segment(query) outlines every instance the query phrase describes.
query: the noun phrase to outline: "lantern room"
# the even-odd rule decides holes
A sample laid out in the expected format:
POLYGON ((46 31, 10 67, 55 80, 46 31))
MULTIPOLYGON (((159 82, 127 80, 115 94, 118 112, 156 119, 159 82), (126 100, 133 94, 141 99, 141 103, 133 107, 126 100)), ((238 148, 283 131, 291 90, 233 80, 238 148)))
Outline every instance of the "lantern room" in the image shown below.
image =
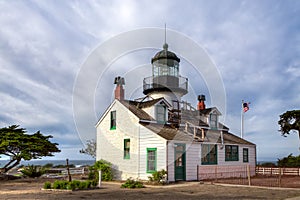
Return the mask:
POLYGON ((143 89, 144 89, 143 93, 146 95, 158 97, 164 97, 170 100, 179 100, 181 96, 187 94, 188 90, 188 79, 180 76, 179 71, 179 66, 180 60, 174 52, 168 51, 168 44, 165 43, 162 50, 155 54, 151 61, 152 65, 152 76, 145 78, 143 84, 143 89), (169 98, 174 95, 174 98, 169 98))

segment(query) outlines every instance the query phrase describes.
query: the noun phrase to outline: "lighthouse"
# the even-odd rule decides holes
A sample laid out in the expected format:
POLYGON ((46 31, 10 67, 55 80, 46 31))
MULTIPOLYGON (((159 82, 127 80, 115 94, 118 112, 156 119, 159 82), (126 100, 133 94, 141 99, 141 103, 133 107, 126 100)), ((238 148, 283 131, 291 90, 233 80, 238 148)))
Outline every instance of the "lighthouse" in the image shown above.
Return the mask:
POLYGON ((172 106, 174 101, 181 102, 181 97, 188 93, 188 79, 179 75, 179 66, 180 60, 175 53, 168 50, 168 45, 166 42, 163 46, 163 50, 159 51, 155 55, 151 60, 152 68, 152 76, 144 78, 143 83, 143 93, 153 99, 163 98, 168 101, 172 106))

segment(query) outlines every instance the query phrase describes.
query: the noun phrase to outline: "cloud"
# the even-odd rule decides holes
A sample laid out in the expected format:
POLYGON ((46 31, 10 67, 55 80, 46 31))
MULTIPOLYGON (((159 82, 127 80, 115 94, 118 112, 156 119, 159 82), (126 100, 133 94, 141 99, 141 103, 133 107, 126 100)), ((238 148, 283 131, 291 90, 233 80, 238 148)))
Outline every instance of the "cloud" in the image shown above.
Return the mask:
MULTIPOLYGON (((33 131, 40 129, 53 135, 65 149, 62 154, 71 155, 74 148, 80 149, 81 143, 74 123, 72 103, 73 89, 76 78, 89 54, 101 44, 120 33, 144 27, 163 27, 165 22, 170 29, 183 33, 205 48, 209 55, 216 64, 223 80, 226 93, 227 110, 225 123, 239 136, 241 100, 251 101, 250 109, 247 113, 245 124, 249 139, 255 142, 258 148, 258 158, 274 158, 274 150, 269 145, 274 144, 281 147, 277 150, 275 157, 294 151, 300 146, 294 142, 289 145, 287 141, 292 142, 291 137, 283 139, 278 132, 278 115, 290 109, 299 109, 300 89, 298 82, 300 76, 299 67, 299 9, 300 3, 296 1, 275 2, 271 1, 188 1, 162 1, 154 4, 150 1, 94 1, 63 1, 58 4, 51 1, 17 1, 11 2, 1 1, 0 6, 0 107, 0 125, 5 126, 17 123, 33 131)), ((147 66, 156 50, 149 49, 130 53, 115 59, 99 79, 92 96, 81 95, 80 109, 84 110, 90 98, 95 99, 95 111, 85 113, 96 119, 102 114, 111 101, 114 86, 112 82, 115 76, 123 74, 126 78, 126 89, 128 97, 136 98, 142 86, 141 79, 150 75, 147 66), (139 74, 139 80, 134 81, 135 72, 139 74)), ((200 74, 197 79, 190 79, 190 94, 185 97, 195 105, 196 103, 194 96, 203 93, 208 96, 208 88, 200 74)), ((194 75, 192 68, 186 59, 182 58, 181 73, 189 78, 194 75)), ((108 54, 99 54, 95 61, 110 58, 108 54)), ((132 41, 124 41, 124 44, 138 42, 139 37, 132 41)), ((86 87, 90 78, 96 74, 90 74, 86 79, 86 87)), ((88 121, 79 122, 90 125, 95 123, 88 121)), ((168 44, 172 48, 180 44, 168 44)), ((214 101, 208 99, 208 106, 209 104, 214 101)), ((160 43, 164 42, 163 34, 160 43)), ((121 45, 113 48, 123 48, 121 45)), ((154 39, 148 36, 149 41, 154 39)))

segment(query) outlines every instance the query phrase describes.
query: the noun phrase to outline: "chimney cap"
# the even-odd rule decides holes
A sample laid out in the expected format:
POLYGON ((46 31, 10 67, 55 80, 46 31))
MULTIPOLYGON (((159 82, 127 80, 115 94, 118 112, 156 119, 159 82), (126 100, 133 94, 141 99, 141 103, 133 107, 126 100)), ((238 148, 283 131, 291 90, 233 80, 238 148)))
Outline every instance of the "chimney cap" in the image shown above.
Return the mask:
POLYGON ((125 85, 125 81, 123 77, 117 76, 119 77, 115 77, 114 84, 121 85, 125 85))
POLYGON ((205 95, 201 94, 202 95, 198 95, 198 100, 201 101, 205 101, 206 100, 205 95))

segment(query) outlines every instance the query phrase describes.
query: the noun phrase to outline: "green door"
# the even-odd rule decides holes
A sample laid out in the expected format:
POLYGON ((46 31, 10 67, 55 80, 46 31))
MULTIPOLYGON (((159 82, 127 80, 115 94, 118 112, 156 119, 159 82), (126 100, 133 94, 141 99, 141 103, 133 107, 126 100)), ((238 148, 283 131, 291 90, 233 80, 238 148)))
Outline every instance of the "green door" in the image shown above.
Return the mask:
POLYGON ((185 145, 186 144, 175 144, 175 181, 184 180, 186 180, 185 168, 186 162, 185 145))

